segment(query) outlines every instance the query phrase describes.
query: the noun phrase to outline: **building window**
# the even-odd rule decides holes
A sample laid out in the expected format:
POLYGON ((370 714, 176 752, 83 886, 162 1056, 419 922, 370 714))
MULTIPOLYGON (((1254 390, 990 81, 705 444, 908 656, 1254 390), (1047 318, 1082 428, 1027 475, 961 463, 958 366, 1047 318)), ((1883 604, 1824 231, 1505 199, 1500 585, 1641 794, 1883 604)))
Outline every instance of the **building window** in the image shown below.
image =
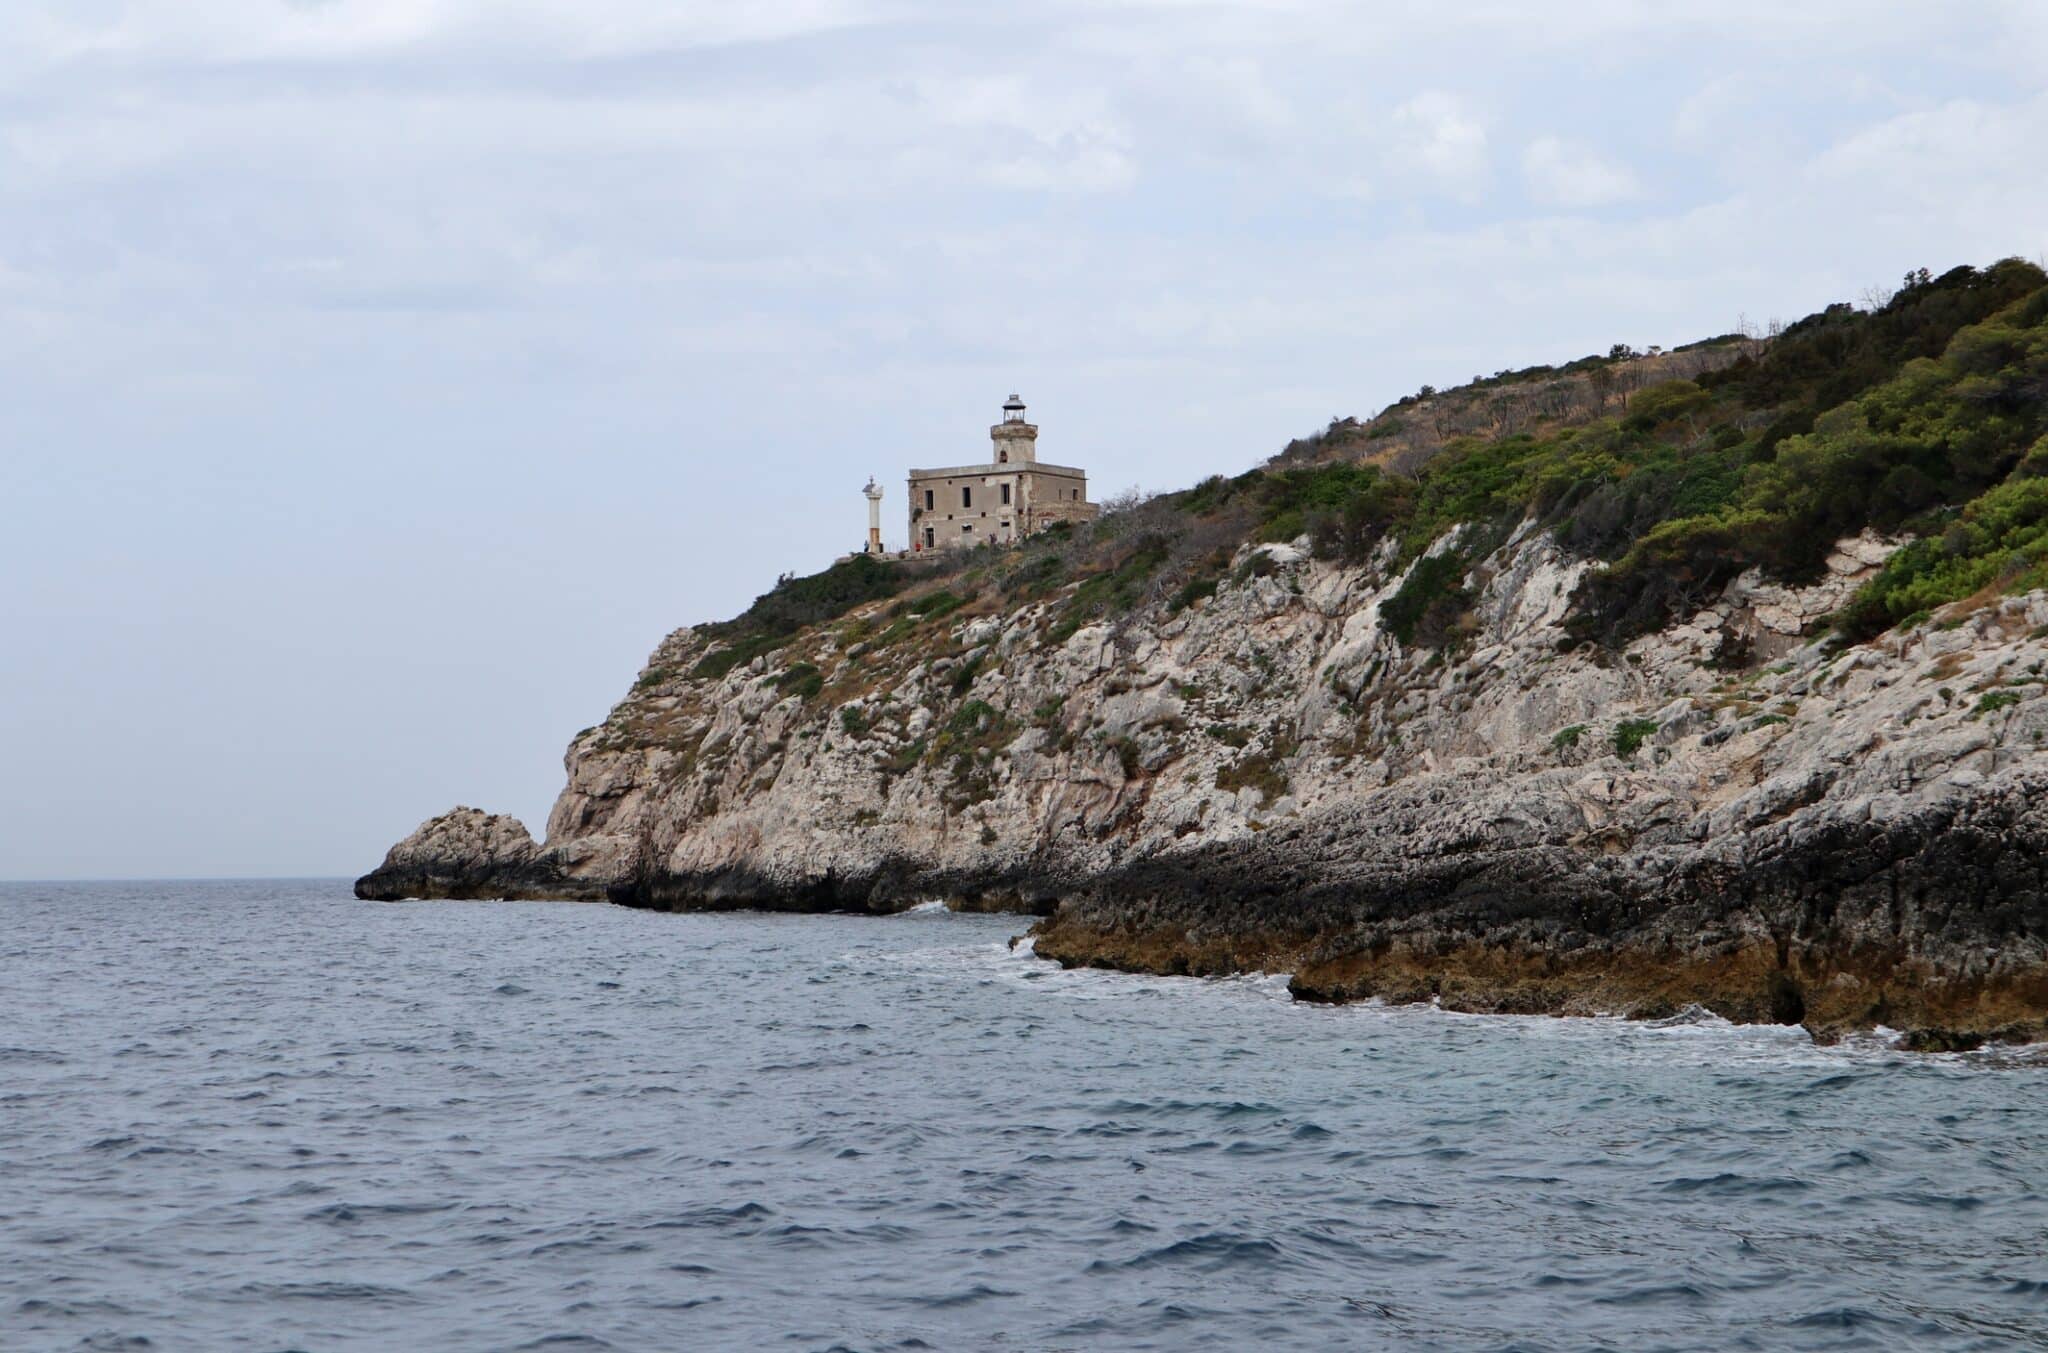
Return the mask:
POLYGON ((970 523, 964 523, 961 528, 963 535, 971 535, 974 530, 974 526, 970 523))
POLYGON ((971 488, 964 485, 961 490, 963 508, 972 508, 971 488))
POLYGON ((924 532, 924 542, 927 548, 931 548, 935 546, 935 528, 927 527, 924 532))
POLYGON ((1000 498, 1001 504, 1007 506, 1011 504, 1012 500, 1012 489, 1011 484, 1005 483, 1000 486, 1000 498))
POLYGON ((927 510, 931 510, 935 508, 935 495, 933 490, 928 489, 924 491, 924 505, 927 510))
POLYGON ((1078 501, 1079 494, 1077 489, 1071 492, 1072 499, 1078 501))
POLYGON ((998 463, 1008 463, 1009 457, 1006 449, 999 452, 998 463))

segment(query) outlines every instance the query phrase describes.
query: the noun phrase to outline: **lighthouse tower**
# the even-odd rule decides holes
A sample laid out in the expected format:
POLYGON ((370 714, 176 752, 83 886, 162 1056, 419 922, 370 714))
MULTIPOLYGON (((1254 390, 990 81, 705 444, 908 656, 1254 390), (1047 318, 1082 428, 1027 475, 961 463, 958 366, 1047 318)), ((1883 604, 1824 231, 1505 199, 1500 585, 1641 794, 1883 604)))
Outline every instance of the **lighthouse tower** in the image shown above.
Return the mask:
POLYGON ((1035 444, 1038 428, 1024 419, 1025 406, 1017 394, 1012 393, 1002 407, 1004 419, 990 429, 994 448, 994 464, 1031 464, 1036 462, 1035 444))
POLYGON ((882 543, 880 509, 883 491, 871 476, 863 491, 868 503, 868 531, 865 552, 871 555, 879 555, 884 552, 882 543))

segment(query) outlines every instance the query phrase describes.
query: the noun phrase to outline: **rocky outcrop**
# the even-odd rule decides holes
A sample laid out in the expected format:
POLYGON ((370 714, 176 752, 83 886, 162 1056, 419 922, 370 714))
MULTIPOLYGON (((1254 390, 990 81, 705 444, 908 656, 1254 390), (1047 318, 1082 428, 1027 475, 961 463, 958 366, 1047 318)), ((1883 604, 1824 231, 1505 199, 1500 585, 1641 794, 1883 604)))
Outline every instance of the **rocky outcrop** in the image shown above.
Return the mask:
MULTIPOLYGON (((574 740, 544 849, 508 820, 454 814, 423 827, 360 886, 368 896, 605 896, 646 906, 897 910, 928 900, 1043 913, 1035 946, 1048 959, 1165 972, 1289 971, 1304 999, 1433 999, 1463 1009, 1659 1014, 1697 1003, 1734 1018, 1803 1021, 1821 1033, 1885 1023, 1942 1043, 2038 1033, 2048 1012, 2048 809, 2047 594, 1999 598, 1841 652, 1815 640, 1821 625, 1893 547, 1872 537, 1841 541, 1821 578, 1796 588, 1745 575, 1689 619, 1616 652, 1568 642, 1564 622, 1586 565, 1528 526, 1473 565, 1462 586, 1473 600, 1450 647, 1403 644, 1380 616, 1404 580, 1388 553, 1360 567, 1317 562, 1296 544, 1242 548, 1212 596, 1077 629, 1060 622, 1059 597, 982 597, 938 620, 878 604, 716 678, 690 675, 717 645, 690 629, 669 636, 611 717, 574 740)), ((1453 531, 1434 551, 1479 549, 1453 531)))
POLYGON ((604 886, 589 880, 571 880, 553 856, 545 856, 522 822, 508 816, 487 814, 475 808, 459 807, 428 821, 389 851, 381 866, 355 883, 356 896, 368 900, 395 900, 412 897, 484 899, 602 900, 607 894, 604 886))

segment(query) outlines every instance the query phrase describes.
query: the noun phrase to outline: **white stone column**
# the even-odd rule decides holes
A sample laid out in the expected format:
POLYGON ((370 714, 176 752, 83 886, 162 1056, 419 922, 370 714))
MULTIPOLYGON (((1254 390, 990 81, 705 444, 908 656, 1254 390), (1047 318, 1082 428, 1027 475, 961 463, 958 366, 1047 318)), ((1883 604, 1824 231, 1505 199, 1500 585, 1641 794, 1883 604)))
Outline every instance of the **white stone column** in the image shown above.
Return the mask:
POLYGON ((868 530, 867 553, 879 555, 883 552, 881 532, 881 503, 884 492, 871 476, 863 492, 868 501, 868 530))

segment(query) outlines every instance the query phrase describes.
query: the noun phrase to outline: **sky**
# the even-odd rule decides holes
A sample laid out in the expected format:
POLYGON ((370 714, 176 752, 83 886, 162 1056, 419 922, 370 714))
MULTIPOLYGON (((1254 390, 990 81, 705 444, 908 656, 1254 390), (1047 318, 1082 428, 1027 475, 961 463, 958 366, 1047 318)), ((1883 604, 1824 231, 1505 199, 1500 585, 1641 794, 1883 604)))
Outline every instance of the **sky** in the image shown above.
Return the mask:
POLYGON ((813 572, 863 539, 867 476, 881 480, 888 539, 903 544, 903 469, 978 459, 1005 395, 1025 397, 1046 459, 1088 468, 1096 497, 1243 470, 1335 416, 1368 414, 1418 387, 1629 344, 1672 344, 1857 298, 1913 269, 2048 255, 2048 4, 1631 0, 1203 4, 1161 0, 957 4, 850 0, 9 0, 0 49, 0 878, 357 875, 421 820, 462 802, 544 825, 569 737, 602 718, 665 632, 734 613, 786 571, 813 572))

